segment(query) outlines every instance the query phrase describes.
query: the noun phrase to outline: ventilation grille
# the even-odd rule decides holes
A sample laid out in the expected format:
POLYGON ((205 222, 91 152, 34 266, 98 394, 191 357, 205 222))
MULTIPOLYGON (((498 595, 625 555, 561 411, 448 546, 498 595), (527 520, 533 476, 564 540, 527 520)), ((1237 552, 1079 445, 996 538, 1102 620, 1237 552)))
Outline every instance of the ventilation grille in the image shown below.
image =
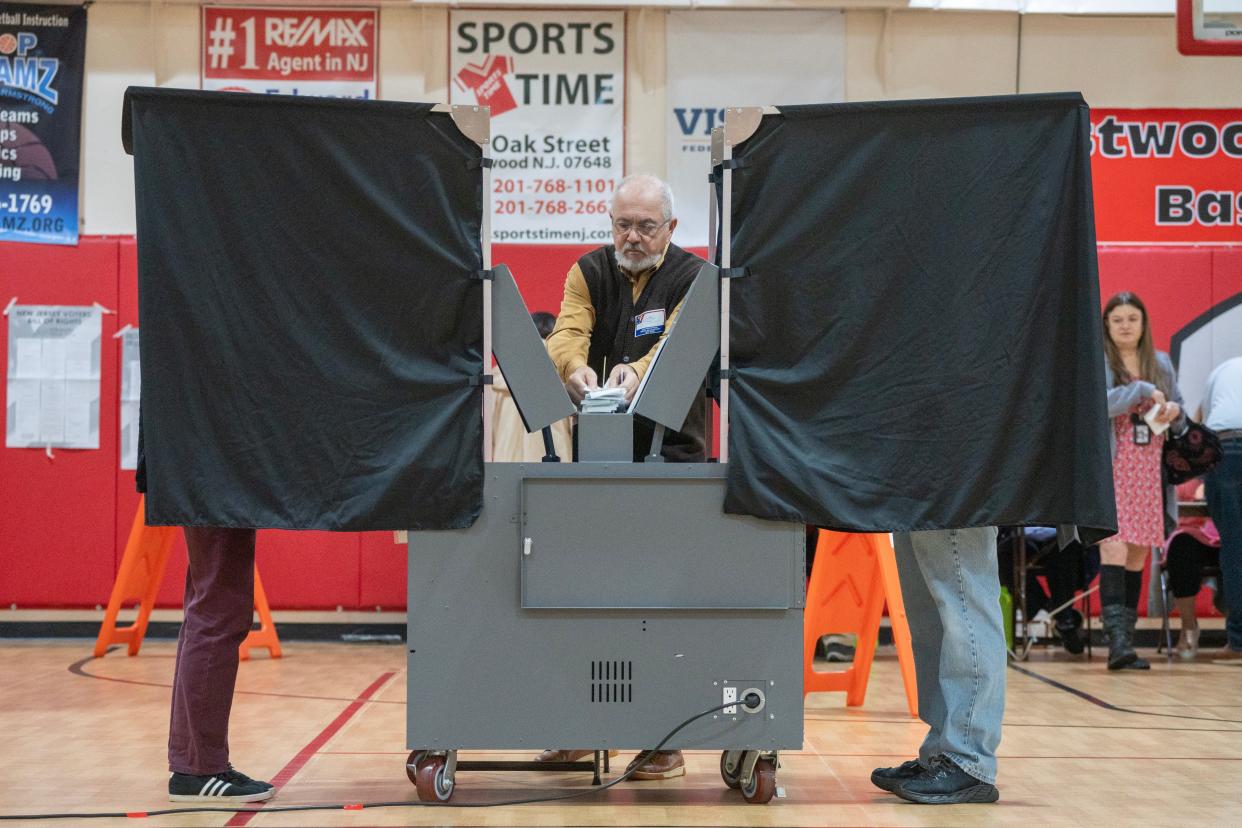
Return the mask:
POLYGON ((591 662, 591 703, 632 703, 632 688, 633 672, 632 661, 611 660, 609 661, 597 660, 591 662))

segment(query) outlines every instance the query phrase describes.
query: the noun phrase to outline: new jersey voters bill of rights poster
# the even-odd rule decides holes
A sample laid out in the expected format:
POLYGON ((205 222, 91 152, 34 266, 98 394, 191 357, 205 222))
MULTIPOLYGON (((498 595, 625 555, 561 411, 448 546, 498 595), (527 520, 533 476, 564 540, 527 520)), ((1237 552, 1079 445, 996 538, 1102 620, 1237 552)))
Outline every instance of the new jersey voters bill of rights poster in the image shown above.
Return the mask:
POLYGON ((536 244, 590 244, 610 241, 608 202, 623 172, 625 12, 452 10, 450 18, 450 102, 491 107, 492 186, 492 241, 499 243, 536 244))
POLYGON ((6 447, 99 449, 101 312, 98 307, 33 305, 28 306, 14 305, 8 313, 8 362, 6 408, 6 447))

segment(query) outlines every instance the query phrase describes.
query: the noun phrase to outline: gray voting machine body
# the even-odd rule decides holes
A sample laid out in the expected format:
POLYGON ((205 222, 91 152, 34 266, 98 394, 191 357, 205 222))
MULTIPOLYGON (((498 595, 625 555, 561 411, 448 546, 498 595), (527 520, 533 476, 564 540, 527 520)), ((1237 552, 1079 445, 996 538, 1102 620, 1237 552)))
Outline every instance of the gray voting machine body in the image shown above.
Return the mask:
MULTIPOLYGON (((679 429, 691 404, 702 404, 700 390, 719 340, 718 270, 705 264, 628 413, 584 415, 579 422, 579 462, 486 463, 483 513, 471 529, 409 533, 408 771, 422 798, 444 801, 452 796, 456 770, 518 768, 598 770, 608 750, 662 748, 721 749, 721 775, 749 801, 766 802, 775 792, 776 751, 802 747, 802 637, 805 588, 803 526, 723 514, 725 465, 632 462, 632 416, 647 416, 655 422, 657 444, 665 429, 679 429), (594 763, 543 764, 457 761, 457 750, 482 749, 530 752, 563 747, 596 749, 594 763), (670 735, 680 723, 717 707, 670 735)), ((575 411, 540 342, 507 268, 498 267, 492 281, 493 347, 529 431, 539 430, 575 411)))

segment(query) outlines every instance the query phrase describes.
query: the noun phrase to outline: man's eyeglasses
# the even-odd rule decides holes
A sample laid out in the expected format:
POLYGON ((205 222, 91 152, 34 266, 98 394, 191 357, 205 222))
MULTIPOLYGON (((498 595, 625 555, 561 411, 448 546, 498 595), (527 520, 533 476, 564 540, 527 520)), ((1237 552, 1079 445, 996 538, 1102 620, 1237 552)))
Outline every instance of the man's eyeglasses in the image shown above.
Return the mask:
POLYGON ((642 238, 650 238, 663 227, 668 224, 669 219, 658 223, 649 220, 636 223, 625 219, 617 219, 612 221, 612 227, 615 233, 622 236, 627 236, 632 231, 636 231, 642 238))

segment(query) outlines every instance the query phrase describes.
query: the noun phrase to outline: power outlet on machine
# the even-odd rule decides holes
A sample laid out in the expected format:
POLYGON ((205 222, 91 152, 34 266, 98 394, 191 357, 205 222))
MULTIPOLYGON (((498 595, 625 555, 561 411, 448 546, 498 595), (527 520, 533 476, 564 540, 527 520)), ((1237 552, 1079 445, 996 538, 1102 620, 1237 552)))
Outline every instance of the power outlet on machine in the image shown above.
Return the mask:
MULTIPOLYGON (((723 688, 722 697, 722 703, 738 702, 738 688, 735 686, 727 686, 723 688)), ((736 715, 738 712, 738 707, 735 703, 730 706, 726 707, 722 711, 724 715, 736 715)))

